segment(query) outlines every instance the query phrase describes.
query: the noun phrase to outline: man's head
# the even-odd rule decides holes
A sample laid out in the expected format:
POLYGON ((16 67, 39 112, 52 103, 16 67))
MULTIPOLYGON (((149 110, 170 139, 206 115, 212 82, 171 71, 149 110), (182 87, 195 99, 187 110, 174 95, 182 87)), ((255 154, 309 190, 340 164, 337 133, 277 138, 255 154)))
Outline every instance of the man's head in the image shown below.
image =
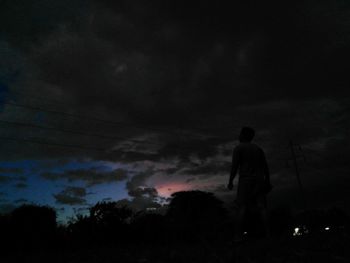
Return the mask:
POLYGON ((251 142, 255 135, 255 130, 253 128, 249 127, 243 127, 240 133, 239 137, 239 141, 242 142, 251 142))

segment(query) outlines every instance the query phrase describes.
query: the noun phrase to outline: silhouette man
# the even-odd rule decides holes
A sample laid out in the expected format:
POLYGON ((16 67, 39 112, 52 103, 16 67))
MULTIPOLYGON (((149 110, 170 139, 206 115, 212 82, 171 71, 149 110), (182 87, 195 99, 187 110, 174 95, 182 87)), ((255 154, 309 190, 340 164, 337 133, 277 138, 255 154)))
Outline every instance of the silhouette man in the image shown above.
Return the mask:
POLYGON ((254 129, 247 127, 243 127, 239 136, 239 145, 234 148, 233 152, 231 172, 228 185, 229 190, 233 190, 233 180, 239 172, 239 178, 236 201, 238 210, 235 227, 235 240, 238 241, 242 238, 242 230, 243 220, 247 209, 253 206, 257 208, 261 216, 263 222, 265 234, 269 235, 267 212, 266 195, 271 189, 269 171, 264 152, 259 146, 251 142, 255 135, 254 129))

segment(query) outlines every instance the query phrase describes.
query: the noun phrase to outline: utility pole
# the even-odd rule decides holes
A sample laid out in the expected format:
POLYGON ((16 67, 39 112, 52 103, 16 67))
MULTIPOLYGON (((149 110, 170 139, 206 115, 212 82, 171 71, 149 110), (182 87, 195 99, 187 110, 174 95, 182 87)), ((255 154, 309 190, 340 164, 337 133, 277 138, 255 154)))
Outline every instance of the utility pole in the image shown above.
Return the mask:
MULTIPOLYGON (((301 181, 299 169, 297 161, 297 156, 294 149, 295 145, 292 141, 293 140, 290 140, 289 145, 290 150, 292 155, 292 159, 294 166, 297 179, 300 191, 302 196, 303 203, 305 210, 307 207, 307 205, 306 198, 303 186, 301 181)), ((305 157, 304 158, 305 160, 305 157)))

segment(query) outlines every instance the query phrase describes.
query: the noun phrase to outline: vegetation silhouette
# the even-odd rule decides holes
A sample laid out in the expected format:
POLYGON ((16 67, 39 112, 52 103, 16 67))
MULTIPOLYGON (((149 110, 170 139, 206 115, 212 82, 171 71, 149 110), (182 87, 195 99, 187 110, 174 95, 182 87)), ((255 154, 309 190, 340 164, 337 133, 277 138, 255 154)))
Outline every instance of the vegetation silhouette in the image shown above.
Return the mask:
MULTIPOLYGON (((113 262, 231 262, 238 255, 245 257, 254 254, 256 258, 266 254, 268 242, 263 241, 259 243, 255 241, 237 245, 231 242, 233 237, 233 219, 224 207, 222 203, 213 193, 198 191, 184 191, 173 194, 165 214, 147 210, 137 212, 125 206, 121 206, 116 202, 100 202, 90 208, 87 215, 78 215, 66 225, 57 225, 55 210, 47 206, 25 205, 19 207, 9 214, 0 215, 0 224, 1 238, 4 244, 0 256, 0 262, 113 262)), ((313 249, 326 246, 339 256, 345 257, 346 247, 349 243, 349 217, 343 210, 336 208, 325 210, 309 210, 294 214, 288 206, 284 206, 271 210, 270 220, 272 224, 272 234, 276 241, 271 249, 271 253, 289 254, 295 248, 299 249, 302 244, 313 249), (293 237, 293 232, 296 228, 301 229, 307 229, 308 233, 299 231, 300 236, 293 237)), ((253 225, 257 224, 246 219, 245 223, 253 225)))
POLYGON ((70 233, 75 244, 86 245, 100 244, 125 242, 129 238, 130 226, 130 220, 133 215, 133 211, 125 206, 120 207, 117 202, 99 202, 89 209, 89 215, 87 216, 78 215, 76 219, 70 222, 68 226, 69 233, 70 233))
POLYGON ((133 219, 131 223, 131 234, 130 243, 153 244, 163 244, 169 241, 170 236, 169 229, 171 229, 167 223, 165 216, 160 214, 154 213, 150 213, 146 211, 141 211, 134 214, 133 219))
POLYGON ((172 225, 172 237, 178 240, 189 241, 199 240, 199 238, 212 239, 218 238, 219 234, 223 232, 222 225, 227 222, 227 211, 224 209, 222 201, 218 200, 211 192, 193 191, 183 191, 172 194, 172 199, 169 205, 166 216, 169 224, 172 225))

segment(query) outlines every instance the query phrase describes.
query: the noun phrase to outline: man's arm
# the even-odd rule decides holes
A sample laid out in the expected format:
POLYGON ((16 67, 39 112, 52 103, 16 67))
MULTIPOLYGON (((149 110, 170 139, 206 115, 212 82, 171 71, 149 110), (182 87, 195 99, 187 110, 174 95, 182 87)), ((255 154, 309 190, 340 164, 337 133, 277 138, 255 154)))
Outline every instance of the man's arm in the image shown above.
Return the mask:
POLYGON ((232 159, 232 164, 230 176, 228 186, 227 186, 229 190, 232 190, 233 188, 233 181, 237 173, 237 172, 239 165, 239 157, 238 148, 236 147, 233 152, 232 159))

